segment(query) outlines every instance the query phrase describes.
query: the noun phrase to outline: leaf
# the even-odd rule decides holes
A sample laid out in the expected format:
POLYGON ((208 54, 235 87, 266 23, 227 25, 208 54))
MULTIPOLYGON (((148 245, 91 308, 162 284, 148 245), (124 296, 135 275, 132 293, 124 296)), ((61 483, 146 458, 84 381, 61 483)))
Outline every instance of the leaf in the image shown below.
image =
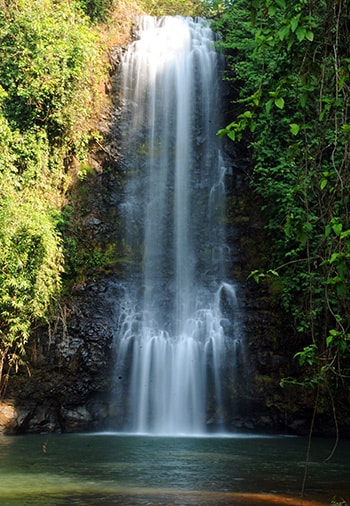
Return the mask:
POLYGON ((340 253, 335 253, 337 252, 333 253, 332 254, 329 260, 330 265, 331 264, 338 262, 339 260, 343 258, 343 255, 340 253))
POLYGON ((290 128, 292 135, 296 136, 299 133, 300 129, 300 125, 293 123, 289 125, 290 127, 290 128))
POLYGON ((225 128, 226 129, 222 129, 218 130, 217 134, 215 135, 217 135, 221 138, 223 138, 226 134, 227 136, 227 129, 225 128))
POLYGON ((275 5, 270 5, 268 9, 268 12, 269 16, 273 17, 276 14, 277 8, 275 5))
POLYGON ((320 189, 322 190, 326 187, 328 183, 328 179, 322 179, 320 183, 320 189))
POLYGON ((281 8, 286 8, 286 4, 285 0, 275 0, 275 3, 281 8))
POLYGON ((263 278, 266 276, 258 270, 257 269, 252 271, 251 271, 247 278, 248 279, 253 278, 256 283, 259 283, 261 278, 263 278))
POLYGON ((335 336, 329 335, 326 340, 326 346, 328 347, 332 344, 333 340, 333 337, 335 336))
POLYGON ((244 118, 251 119, 253 117, 253 113, 251 111, 247 110, 246 111, 238 116, 238 119, 244 118))
POLYGON ((298 26, 300 18, 301 15, 299 14, 297 15, 291 19, 290 24, 292 32, 295 32, 298 26))
POLYGON ((341 341, 338 343, 338 347, 340 351, 342 354, 346 352, 347 348, 347 344, 346 341, 341 341))
POLYGON ((337 236, 341 236, 340 235, 342 231, 343 226, 342 223, 337 223, 333 225, 332 228, 334 232, 337 236))
POLYGON ((0 85, 0 100, 5 98, 9 95, 8 94, 4 88, 0 85))
POLYGON ((296 31, 296 35, 299 42, 303 41, 305 38, 307 31, 305 27, 301 26, 299 26, 296 31))
POLYGON ((280 39, 282 41, 286 39, 290 32, 290 25, 286 25, 282 27, 278 30, 278 36, 280 39))
POLYGON ((306 32, 306 36, 305 34, 307 41, 308 39, 311 43, 314 39, 314 34, 311 30, 307 30, 306 32))
POLYGON ((337 270, 339 274, 342 279, 345 279, 347 271, 347 268, 345 260, 341 261, 337 264, 337 270))
POLYGON ((269 114, 271 110, 272 106, 274 102, 271 98, 266 104, 265 107, 266 113, 269 114))
POLYGON ((310 233, 312 230, 312 224, 308 221, 306 221, 303 226, 302 228, 305 233, 310 233))
POLYGON ((279 109, 283 109, 284 107, 285 102, 283 98, 284 97, 277 97, 279 98, 275 98, 274 102, 277 108, 278 107, 279 109))

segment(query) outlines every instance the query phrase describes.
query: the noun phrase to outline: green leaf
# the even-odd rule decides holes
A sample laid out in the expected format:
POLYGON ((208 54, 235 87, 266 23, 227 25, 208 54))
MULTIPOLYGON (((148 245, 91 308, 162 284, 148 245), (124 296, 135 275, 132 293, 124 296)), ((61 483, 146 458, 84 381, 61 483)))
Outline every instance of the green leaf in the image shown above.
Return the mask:
POLYGON ((244 118, 251 119, 253 117, 253 113, 251 111, 247 110, 246 111, 238 116, 238 119, 244 118))
POLYGON ((305 27, 301 26, 299 26, 296 31, 296 35, 299 42, 303 41, 305 38, 307 31, 305 27))
POLYGON ((8 94, 4 88, 0 85, 0 100, 5 98, 9 95, 8 94))
POLYGON ((275 3, 281 8, 286 8, 286 4, 285 0, 275 0, 275 3))
POLYGON ((289 125, 290 127, 290 128, 292 135, 296 136, 299 133, 300 129, 300 125, 296 124, 297 123, 293 123, 289 125))
POLYGON ((275 98, 274 102, 277 108, 278 107, 279 109, 283 109, 284 108, 285 102, 283 98, 284 97, 277 97, 279 98, 275 98))
POLYGON ((335 336, 329 335, 326 340, 326 346, 328 347, 332 344, 333 340, 333 337, 335 336))
POLYGON ((311 30, 307 30, 306 32, 306 36, 305 34, 307 41, 308 39, 311 43, 314 39, 314 34, 311 30))
POLYGON ((265 277, 265 274, 261 273, 258 269, 251 271, 247 278, 248 279, 253 278, 256 283, 259 283, 261 279, 265 277))
POLYGON ((326 187, 328 183, 328 179, 322 179, 320 183, 320 189, 322 190, 326 187))
POLYGON ((298 358, 300 366, 307 364, 311 366, 315 364, 316 362, 316 358, 317 346, 316 344, 312 344, 308 346, 307 346, 301 351, 295 354, 293 358, 298 358))
POLYGON ((221 138, 223 138, 226 134, 227 136, 227 129, 225 128, 226 129, 222 129, 218 130, 217 135, 221 138))
POLYGON ((305 222, 302 228, 305 233, 310 233, 312 230, 312 224, 308 221, 306 222, 305 222))
POLYGON ((340 235, 342 231, 343 225, 341 223, 337 223, 333 225, 332 228, 334 232, 337 236, 341 236, 340 235))
POLYGON ((278 33, 278 36, 281 41, 285 40, 288 36, 290 32, 290 25, 285 25, 280 28, 277 33, 278 33))
POLYGON ((340 253, 335 253, 337 252, 333 253, 332 254, 329 260, 330 265, 331 264, 338 262, 339 260, 343 258, 343 255, 340 253))
POLYGON ((265 109, 267 114, 270 114, 271 109, 274 102, 271 98, 267 103, 266 102, 265 109))
POLYGON ((295 32, 298 26, 301 14, 297 14, 294 18, 291 19, 290 24, 292 32, 295 32))

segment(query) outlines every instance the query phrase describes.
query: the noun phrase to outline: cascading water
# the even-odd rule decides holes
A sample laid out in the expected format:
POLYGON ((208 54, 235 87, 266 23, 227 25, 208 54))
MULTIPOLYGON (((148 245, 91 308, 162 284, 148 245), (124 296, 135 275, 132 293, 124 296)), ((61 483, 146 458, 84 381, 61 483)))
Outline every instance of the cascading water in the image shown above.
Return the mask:
POLYGON ((225 168, 216 133, 220 125, 220 78, 221 58, 215 49, 213 34, 207 21, 176 17, 153 18, 145 17, 139 19, 138 37, 125 54, 121 63, 121 97, 122 109, 119 124, 122 134, 122 160, 127 176, 124 202, 120 209, 125 222, 125 256, 129 265, 124 297, 118 310, 119 322, 116 340, 116 377, 119 418, 125 430, 144 433, 175 434, 205 433, 209 417, 220 427, 224 410, 222 367, 229 362, 234 377, 235 350, 240 340, 235 289, 225 278, 225 267, 231 252, 225 242, 225 168))

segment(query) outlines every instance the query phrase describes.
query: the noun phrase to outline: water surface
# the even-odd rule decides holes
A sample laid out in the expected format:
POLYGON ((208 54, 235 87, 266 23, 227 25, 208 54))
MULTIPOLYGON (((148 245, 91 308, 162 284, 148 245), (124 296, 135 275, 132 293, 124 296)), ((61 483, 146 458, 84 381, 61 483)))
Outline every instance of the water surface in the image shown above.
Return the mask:
MULTIPOLYGON (((250 436, 193 438, 140 436, 109 434, 94 434, 90 435, 48 435, 0 437, 0 506, 51 506, 55 505, 114 506, 152 505, 156 506, 223 505, 298 505, 304 470, 307 441, 303 438, 250 436)), ((305 497, 303 506, 330 505, 332 497, 343 498, 350 503, 350 441, 342 441, 332 462, 324 463, 332 447, 333 441, 315 440, 313 444, 305 497)))

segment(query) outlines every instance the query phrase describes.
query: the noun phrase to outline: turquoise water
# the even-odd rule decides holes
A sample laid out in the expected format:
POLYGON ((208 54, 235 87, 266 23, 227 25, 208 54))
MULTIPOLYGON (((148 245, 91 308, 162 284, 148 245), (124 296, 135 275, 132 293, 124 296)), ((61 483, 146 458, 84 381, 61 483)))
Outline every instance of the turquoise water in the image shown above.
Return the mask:
MULTIPOLYGON (((0 506, 65 505, 103 506, 116 505, 180 506, 195 505, 248 505, 252 506, 276 504, 300 505, 299 496, 304 473, 307 442, 304 438, 255 436, 176 438, 106 434, 84 435, 33 435, 0 438, 0 506)), ((304 505, 329 505, 333 497, 344 498, 350 505, 350 441, 341 442, 334 458, 330 463, 323 463, 332 447, 333 441, 323 440, 314 440, 312 448, 304 505)))

